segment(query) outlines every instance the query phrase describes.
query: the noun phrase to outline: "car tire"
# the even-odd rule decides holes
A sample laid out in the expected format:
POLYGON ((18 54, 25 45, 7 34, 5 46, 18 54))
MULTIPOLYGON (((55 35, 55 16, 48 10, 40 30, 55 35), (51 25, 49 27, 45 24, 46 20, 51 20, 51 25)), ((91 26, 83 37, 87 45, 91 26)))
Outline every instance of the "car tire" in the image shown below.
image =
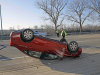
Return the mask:
POLYGON ((68 49, 69 53, 73 54, 77 52, 78 50, 78 43, 75 41, 71 41, 68 45, 68 49))
POLYGON ((27 42, 31 42, 34 38, 34 32, 30 29, 25 29, 21 34, 20 36, 22 41, 27 42))

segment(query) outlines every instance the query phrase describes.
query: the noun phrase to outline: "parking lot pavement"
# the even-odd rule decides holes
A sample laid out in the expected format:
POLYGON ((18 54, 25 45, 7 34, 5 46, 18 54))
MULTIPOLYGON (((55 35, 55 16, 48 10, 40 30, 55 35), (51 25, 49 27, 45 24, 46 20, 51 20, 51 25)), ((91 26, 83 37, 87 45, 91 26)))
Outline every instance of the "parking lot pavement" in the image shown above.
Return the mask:
MULTIPOLYGON (((64 58, 62 61, 56 60, 58 59, 54 60, 42 60, 26 56, 26 55, 22 53, 17 49, 13 47, 10 47, 9 44, 9 40, 0 40, 0 44, 6 45, 7 47, 0 51, 0 75, 100 75, 100 39, 99 41, 100 35, 98 34, 99 35, 95 34, 97 35, 88 35, 74 36, 70 36, 66 37, 67 41, 70 42, 72 40, 74 40, 78 42, 80 47, 82 47, 82 53, 81 57, 76 57, 78 58, 72 57, 68 57, 64 58)), ((59 38, 53 38, 56 39, 61 39, 59 38)))
MULTIPOLYGON (((29 57, 25 57, 25 58, 10 60, 11 61, 2 61, 2 63, 5 62, 6 65, 2 65, 2 67, 0 64, 0 73, 3 73, 3 75, 24 75, 22 74, 27 75, 52 75, 50 74, 61 75, 68 74, 75 75, 74 73, 68 73, 61 71, 56 70, 56 66, 58 64, 59 65, 60 63, 59 69, 61 65, 61 63, 62 63, 66 62, 64 58, 64 61, 52 60, 41 60, 29 57), (51 67, 54 65, 55 67, 51 67)), ((81 74, 76 74, 76 75, 80 75, 81 74)))
POLYGON ((53 74, 58 75, 67 75, 65 74, 70 75, 89 75, 94 74, 92 75, 99 74, 100 70, 100 60, 98 60, 100 56, 100 52, 98 53, 89 52, 91 53, 89 54, 85 52, 83 52, 82 57, 72 58, 74 57, 70 58, 68 57, 63 59, 63 61, 55 60, 41 60, 30 57, 18 58, 19 59, 8 60, 0 61, 0 73, 3 73, 0 75, 24 75, 22 74, 27 75, 55 75, 53 74))

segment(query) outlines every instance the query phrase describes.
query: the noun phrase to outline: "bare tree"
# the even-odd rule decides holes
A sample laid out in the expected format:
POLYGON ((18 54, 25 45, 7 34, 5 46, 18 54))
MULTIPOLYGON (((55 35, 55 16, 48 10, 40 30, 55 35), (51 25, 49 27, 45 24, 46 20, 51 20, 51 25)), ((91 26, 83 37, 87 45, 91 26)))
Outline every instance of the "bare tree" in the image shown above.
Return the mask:
POLYGON ((56 31, 55 30, 51 25, 47 25, 47 24, 43 27, 45 27, 46 31, 50 33, 51 31, 51 33, 56 31))
POLYGON ((17 24, 17 30, 21 29, 20 28, 19 24, 18 26, 17 24))
POLYGON ((98 13, 99 15, 99 16, 96 18, 100 20, 100 4, 100 0, 90 0, 90 3, 88 3, 88 7, 98 13))
POLYGON ((40 26, 42 33, 44 29, 44 25, 41 25, 41 28, 40 26))
POLYGON ((36 24, 34 27, 37 31, 38 27, 36 24))
POLYGON ((62 12, 66 5, 67 5, 68 1, 69 0, 38 0, 37 2, 37 6, 45 12, 49 17, 50 18, 45 18, 45 20, 50 20, 55 26, 55 30, 57 30, 57 29, 61 24, 62 26, 62 23, 65 17, 61 17, 63 16, 62 12))
POLYGON ((95 11, 99 14, 100 14, 100 0, 90 0, 90 3, 88 4, 89 8, 93 9, 95 11))
POLYGON ((80 34, 82 31, 82 26, 87 19, 90 15, 92 12, 91 10, 87 10, 87 7, 86 0, 73 0, 73 2, 71 2, 70 6, 69 4, 69 12, 67 13, 68 19, 69 20, 79 24, 80 26, 80 34))
POLYGON ((10 32, 13 31, 15 31, 15 27, 14 26, 9 28, 10 32))

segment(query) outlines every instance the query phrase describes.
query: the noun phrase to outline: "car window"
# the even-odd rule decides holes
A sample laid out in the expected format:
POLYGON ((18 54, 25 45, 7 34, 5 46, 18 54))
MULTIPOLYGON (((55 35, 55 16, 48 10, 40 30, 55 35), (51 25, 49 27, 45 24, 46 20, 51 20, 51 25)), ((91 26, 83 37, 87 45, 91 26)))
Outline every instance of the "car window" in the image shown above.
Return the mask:
POLYGON ((44 56, 40 59, 54 59, 59 58, 57 57, 59 56, 55 55, 44 53, 44 56))
POLYGON ((29 51, 29 55, 33 57, 40 58, 41 54, 41 52, 31 51, 29 51))
POLYGON ((23 52, 29 55, 30 56, 41 59, 55 59, 59 56, 50 54, 40 52, 34 51, 24 50, 23 52))

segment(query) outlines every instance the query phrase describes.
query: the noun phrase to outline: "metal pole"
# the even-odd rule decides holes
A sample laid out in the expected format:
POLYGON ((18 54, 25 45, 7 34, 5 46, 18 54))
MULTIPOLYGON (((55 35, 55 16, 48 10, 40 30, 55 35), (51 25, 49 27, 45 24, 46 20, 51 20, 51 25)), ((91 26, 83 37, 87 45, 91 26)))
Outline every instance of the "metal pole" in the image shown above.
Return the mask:
POLYGON ((2 15, 1 18, 1 29, 2 39, 3 41, 3 34, 2 23, 2 15))
POLYGON ((100 21, 100 4, 99 6, 99 23, 100 21))
POLYGON ((1 4, 0 6, 0 13, 1 25, 1 32, 2 38, 0 39, 3 39, 3 32, 2 25, 2 21, 1 10, 1 4))

